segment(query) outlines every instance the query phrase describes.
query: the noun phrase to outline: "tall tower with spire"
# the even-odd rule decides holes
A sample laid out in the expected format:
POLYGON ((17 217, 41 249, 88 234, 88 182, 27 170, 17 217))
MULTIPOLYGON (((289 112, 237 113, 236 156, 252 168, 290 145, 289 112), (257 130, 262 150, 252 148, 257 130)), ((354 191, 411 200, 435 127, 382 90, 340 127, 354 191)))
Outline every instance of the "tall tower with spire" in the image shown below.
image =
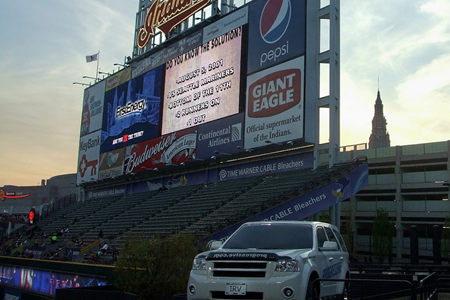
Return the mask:
POLYGON ((374 106, 375 112, 374 116, 372 120, 372 132, 369 139, 369 148, 371 149, 375 148, 390 147, 390 139, 389 134, 387 130, 387 122, 383 112, 383 106, 379 90, 378 90, 377 94, 377 98, 374 106))

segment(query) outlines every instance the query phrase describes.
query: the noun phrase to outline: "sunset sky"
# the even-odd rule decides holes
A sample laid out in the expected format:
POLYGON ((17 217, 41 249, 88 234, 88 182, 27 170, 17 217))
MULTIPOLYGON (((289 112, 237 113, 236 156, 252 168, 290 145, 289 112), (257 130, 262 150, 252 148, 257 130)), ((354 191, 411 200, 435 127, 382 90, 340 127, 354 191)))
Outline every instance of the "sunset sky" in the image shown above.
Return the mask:
MULTIPOLYGON (((100 52, 100 71, 111 73, 119 68, 113 63, 123 63, 125 57, 132 53, 135 18, 139 0, 87 0, 67 1, 45 0, 0 1, 0 137, 2 141, 0 165, 0 187, 6 185, 28 186, 39 185, 41 180, 58 175, 76 172, 83 91, 84 87, 72 82, 90 82, 82 76, 95 76, 96 63, 86 63, 85 56, 100 52)), ((392 146, 444 141, 449 139, 450 109, 447 102, 450 97, 450 3, 446 0, 343 0, 341 7, 341 146, 364 143, 368 143, 377 91, 380 90, 392 146)))

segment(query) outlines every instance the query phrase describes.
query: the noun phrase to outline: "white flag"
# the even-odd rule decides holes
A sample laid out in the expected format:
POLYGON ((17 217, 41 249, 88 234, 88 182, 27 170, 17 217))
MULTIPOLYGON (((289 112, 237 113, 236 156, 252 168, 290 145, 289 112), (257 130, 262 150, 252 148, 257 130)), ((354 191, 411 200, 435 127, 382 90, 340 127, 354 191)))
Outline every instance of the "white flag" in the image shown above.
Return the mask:
POLYGON ((86 56, 86 62, 88 63, 93 61, 97 61, 98 59, 98 53, 95 54, 86 56))

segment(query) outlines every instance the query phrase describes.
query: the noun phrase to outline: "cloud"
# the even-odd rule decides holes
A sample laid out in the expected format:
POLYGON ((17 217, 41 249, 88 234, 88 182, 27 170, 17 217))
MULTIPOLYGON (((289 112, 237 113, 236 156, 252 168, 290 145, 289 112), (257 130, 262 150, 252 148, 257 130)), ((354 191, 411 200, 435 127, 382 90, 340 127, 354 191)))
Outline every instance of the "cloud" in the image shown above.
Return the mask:
POLYGON ((130 55, 133 47, 134 25, 136 6, 134 2, 117 0, 101 1, 86 0, 74 1, 25 1, 1 1, 0 6, 0 50, 4 59, 0 60, 0 102, 2 106, 2 124, 0 134, 5 146, 2 150, 2 157, 7 158, 0 161, 0 168, 7 177, 2 177, 3 184, 33 184, 35 179, 46 178, 56 175, 76 172, 76 160, 78 153, 79 131, 83 90, 82 86, 71 84, 75 81, 89 82, 82 78, 83 75, 95 76, 96 63, 85 64, 85 55, 101 51, 100 69, 106 72, 113 72, 114 63, 123 61, 124 56, 130 55), (26 181, 25 177, 33 179, 26 181))
POLYGON ((450 22, 448 15, 450 8, 448 1, 383 1, 354 1, 341 1, 341 22, 341 96, 342 100, 341 111, 342 117, 341 122, 342 126, 341 141, 362 142, 368 141, 371 128, 370 122, 374 113, 373 108, 377 87, 377 78, 380 78, 380 89, 392 145, 445 140, 447 135, 443 129, 450 125, 446 116, 449 112, 445 105, 450 86, 449 57, 450 22), (361 140, 363 136, 362 131, 366 132, 365 139, 361 140), (357 127, 357 119, 362 122, 357 127))

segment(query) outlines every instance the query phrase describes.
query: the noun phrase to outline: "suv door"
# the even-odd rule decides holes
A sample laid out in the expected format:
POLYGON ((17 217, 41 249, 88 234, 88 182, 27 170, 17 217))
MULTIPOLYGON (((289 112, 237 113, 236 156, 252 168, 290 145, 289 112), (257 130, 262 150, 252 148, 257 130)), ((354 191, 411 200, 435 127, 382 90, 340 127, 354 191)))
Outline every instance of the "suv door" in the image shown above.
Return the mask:
MULTIPOLYGON (((323 226, 319 225, 321 226, 317 226, 316 231, 319 252, 318 250, 318 256, 316 262, 321 278, 329 278, 328 275, 336 258, 336 251, 326 250, 320 250, 323 246, 324 242, 329 241, 328 237, 323 226)), ((335 282, 330 281, 320 281, 321 297, 332 295, 334 295, 336 288, 335 282)))
MULTIPOLYGON (((329 241, 336 242, 338 249, 336 250, 330 251, 330 256, 332 259, 330 262, 330 268, 326 274, 325 278, 336 279, 340 279, 345 278, 345 273, 342 277, 343 265, 345 259, 343 250, 340 243, 333 232, 332 227, 324 227, 326 233, 329 241)), ((337 285, 340 283, 335 281, 332 282, 333 286, 333 290, 332 294, 336 294, 337 285)))

